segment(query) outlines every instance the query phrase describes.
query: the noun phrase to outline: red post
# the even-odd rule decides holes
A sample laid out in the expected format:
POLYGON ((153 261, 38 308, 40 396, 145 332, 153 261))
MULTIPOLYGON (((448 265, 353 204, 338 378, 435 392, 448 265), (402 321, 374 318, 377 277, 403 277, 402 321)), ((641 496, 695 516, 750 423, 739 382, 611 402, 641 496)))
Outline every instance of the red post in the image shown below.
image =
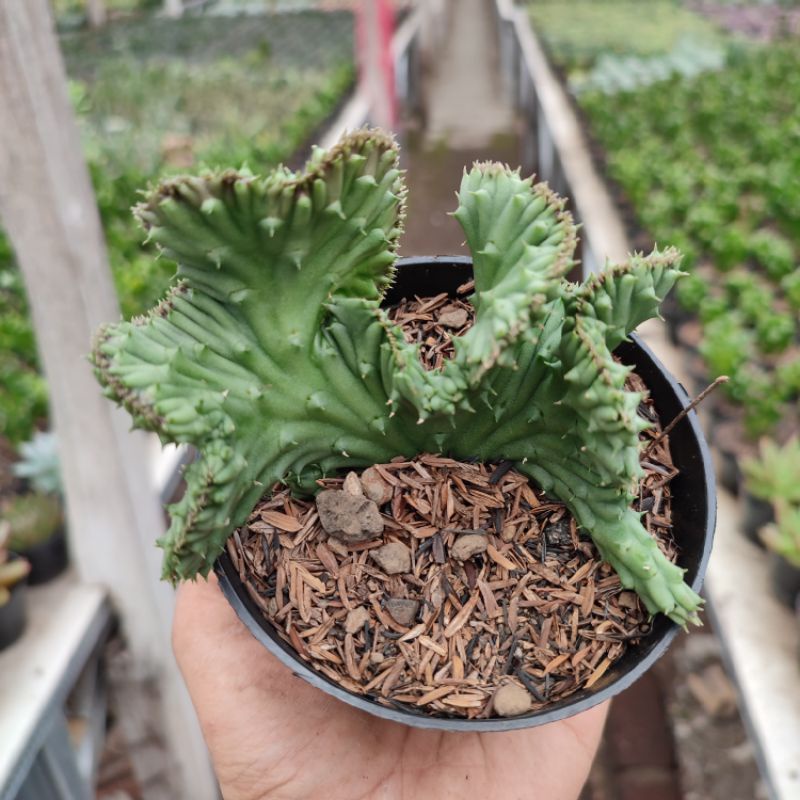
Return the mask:
POLYGON ((368 99, 370 107, 370 118, 373 124, 390 131, 397 121, 397 102, 395 89, 394 60, 392 50, 392 41, 394 30, 394 15, 390 0, 361 0, 356 19, 356 56, 359 69, 359 82, 368 99))

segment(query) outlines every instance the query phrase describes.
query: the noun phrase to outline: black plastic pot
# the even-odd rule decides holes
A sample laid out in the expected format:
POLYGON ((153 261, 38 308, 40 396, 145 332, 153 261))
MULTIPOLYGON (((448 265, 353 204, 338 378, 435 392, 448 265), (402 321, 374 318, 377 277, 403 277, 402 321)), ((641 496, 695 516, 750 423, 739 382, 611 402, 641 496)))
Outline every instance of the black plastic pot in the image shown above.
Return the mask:
POLYGON ((31 563, 31 570, 28 581, 29 585, 38 585, 51 580, 63 572, 68 563, 68 557, 65 532, 62 526, 53 536, 48 539, 18 552, 31 563))
POLYGON ((769 523, 774 521, 774 510, 772 504, 756 497, 744 487, 739 494, 741 528, 746 538, 763 548, 764 544, 759 536, 760 529, 769 523))
POLYGON ((774 595, 785 605, 794 610, 800 597, 800 567, 791 563, 775 552, 770 553, 769 568, 771 582, 774 595))
MULTIPOLYGON (((216 569, 222 590, 240 618, 259 641, 297 675, 336 698, 379 717, 417 727, 455 731, 504 731, 542 725, 572 716, 612 697, 628 687, 646 672, 667 649, 681 628, 662 615, 654 619, 651 633, 637 647, 629 649, 592 689, 579 691, 567 698, 543 709, 516 718, 470 720, 433 717, 417 711, 388 708, 362 696, 352 694, 311 668, 281 639, 250 597, 227 553, 218 558, 216 569)), ((700 591, 711 550, 716 513, 715 480, 709 452, 696 413, 690 412, 675 428, 670 437, 674 462, 681 474, 673 480, 673 533, 681 551, 679 562, 686 570, 686 578, 695 591, 700 591)), ((444 292, 455 294, 457 287, 471 278, 471 260, 465 257, 442 257, 401 259, 395 282, 386 297, 386 304, 390 305, 409 295, 429 296, 444 292)), ((649 388, 661 418, 669 422, 690 402, 687 394, 641 341, 634 337, 632 341, 621 345, 616 352, 624 363, 634 366, 649 388)))
POLYGON ((675 346, 679 346, 678 334, 678 330, 683 323, 688 321, 693 318, 693 314, 685 310, 679 303, 673 294, 670 294, 661 305, 661 313, 666 325, 669 340, 675 346))
POLYGON ((27 580, 22 580, 13 586, 10 591, 10 599, 6 604, 0 607, 0 651, 14 643, 24 631, 26 623, 26 608, 27 580))

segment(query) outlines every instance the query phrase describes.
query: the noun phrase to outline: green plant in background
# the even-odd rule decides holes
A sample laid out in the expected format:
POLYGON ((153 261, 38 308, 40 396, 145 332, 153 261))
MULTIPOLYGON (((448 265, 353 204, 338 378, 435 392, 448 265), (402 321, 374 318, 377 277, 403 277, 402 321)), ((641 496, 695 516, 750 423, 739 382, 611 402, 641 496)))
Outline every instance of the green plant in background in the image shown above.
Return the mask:
POLYGON ((278 480, 310 492, 322 474, 437 448, 458 458, 507 459, 567 504, 626 586, 636 590, 652 614, 661 611, 681 624, 695 620, 701 601, 683 581, 682 571, 665 558, 632 509, 632 490, 639 476, 639 434, 649 424, 636 414, 641 396, 624 388, 629 369, 616 362, 610 353, 638 323, 656 314, 659 302, 678 278, 676 251, 654 252, 575 286, 563 279, 573 264, 575 229, 560 200, 548 190, 497 164, 478 164, 463 178, 456 215, 475 259, 475 326, 455 340, 455 356, 438 372, 424 370, 417 350, 379 307, 382 293, 390 281, 402 222, 405 190, 394 141, 378 131, 363 131, 344 138, 331 152, 317 151, 302 174, 282 168, 264 178, 228 171, 169 180, 150 193, 136 212, 151 237, 178 266, 179 283, 146 318, 107 327, 99 334, 92 358, 107 395, 129 409, 135 425, 157 431, 164 441, 194 443, 203 457, 186 469, 187 492, 171 509, 172 523, 163 541, 165 576, 175 581, 208 572, 232 530, 246 518, 261 495, 278 480))
POLYGON ((787 313, 780 313, 768 307, 763 307, 756 320, 756 337, 761 352, 769 354, 784 352, 796 338, 796 326, 793 316, 787 313))
POLYGON ((773 280, 777 282, 794 271, 796 262, 793 245, 785 237, 768 230, 761 230, 753 233, 750 239, 750 246, 753 256, 764 269, 767 275, 773 280))
POLYGON ((0 434, 14 444, 30 436, 37 422, 45 418, 47 413, 47 395, 45 382, 39 373, 37 351, 20 272, 11 263, 10 248, 0 232, 0 376, 0 434))
POLYGON ((677 298, 685 309, 698 315, 703 325, 704 349, 712 373, 732 375, 725 392, 742 405, 746 427, 751 436, 771 431, 784 416, 797 415, 792 403, 798 336, 796 318, 800 305, 800 216, 800 163, 795 157, 800 141, 794 110, 800 105, 800 48, 782 42, 766 48, 749 47, 730 52, 727 69, 687 79, 672 77, 659 84, 613 95, 590 91, 578 97, 595 135, 606 150, 609 174, 618 181, 634 205, 640 221, 656 241, 673 241, 695 256, 684 261, 685 268, 701 267, 678 287, 677 298), (734 352, 739 344, 747 355, 746 362, 734 352), (725 341, 727 331, 738 345, 725 341), (735 317, 735 321, 719 321, 726 316, 735 317), (734 363, 735 371, 720 366, 734 363))
POLYGON ((701 321, 707 326, 721 317, 725 316, 730 313, 730 306, 724 296, 716 293, 709 293, 699 306, 698 315, 701 321))
MULTIPOLYGON (((141 187, 194 165, 246 164, 261 172, 293 157, 336 107, 354 81, 351 13, 305 11, 254 16, 219 17, 191 16, 175 21, 149 15, 110 24, 100 30, 63 33, 61 43, 71 81, 69 85, 102 222, 112 271, 124 317, 140 314, 158 301, 173 278, 174 266, 158 258, 130 223, 130 208, 139 200, 141 187)), ((47 418, 47 388, 39 369, 36 345, 22 281, 9 246, 0 231, 0 435, 15 445, 27 439, 47 418)), ((143 7, 137 0, 112 0, 114 11, 143 7)), ((64 15, 76 10, 71 0, 59 1, 64 15)))
POLYGON ((741 369, 752 356, 754 345, 754 338, 751 331, 746 328, 736 314, 729 313, 718 317, 706 325, 699 349, 708 367, 713 378, 726 375, 735 383, 737 377, 741 369))
POLYGON ((6 545, 8 534, 0 523, 0 608, 6 605, 11 598, 11 590, 18 584, 26 578, 30 571, 30 564, 25 558, 12 558, 6 545))
POLYGON ((800 264, 794 271, 784 277, 781 282, 781 286, 788 302, 793 311, 800 313, 800 264))
POLYGON ((60 495, 62 491, 60 464, 56 437, 54 433, 37 431, 31 440, 21 444, 18 451, 20 458, 12 467, 13 473, 18 477, 26 479, 35 491, 44 494, 53 494, 60 495))
POLYGON ((794 436, 782 446, 766 437, 760 441, 758 456, 744 460, 742 467, 748 490, 757 498, 774 503, 778 502, 800 504, 800 440, 794 436))
POLYGON ((728 394, 742 405, 744 430, 750 439, 755 440, 762 435, 773 434, 784 415, 783 399, 776 390, 774 375, 753 364, 747 364, 734 375, 726 386, 730 388, 728 394))
POLYGON ((36 545, 46 541, 61 530, 63 523, 63 509, 58 496, 33 492, 12 497, 0 507, 0 519, 8 528, 10 549, 17 551, 25 551, 36 545))
POLYGON ((800 358, 795 358, 777 366, 775 373, 776 383, 779 397, 786 402, 794 402, 800 399, 800 358))
POLYGON ((767 524, 760 532, 765 545, 795 567, 800 569, 800 504, 777 503, 775 509, 776 518, 774 523, 767 524))
POLYGON ((537 0, 528 4, 528 12, 537 30, 542 36, 556 63, 567 69, 570 76, 579 79, 583 72, 592 68, 600 57, 609 55, 620 56, 659 57, 673 53, 681 42, 690 41, 698 42, 697 47, 713 48, 722 38, 712 24, 669 0, 648 0, 646 12, 636 0, 537 0))
POLYGON ((743 264, 749 253, 749 241, 747 232, 738 226, 733 226, 724 226, 713 235, 709 247, 715 267, 723 271, 728 271, 743 264))
POLYGON ((65 41, 67 61, 73 76, 73 95, 108 246, 111 264, 124 316, 137 314, 152 306, 164 292, 173 276, 170 265, 157 260, 129 224, 130 209, 138 200, 141 186, 196 165, 216 166, 234 163, 262 171, 292 157, 335 107, 354 79, 346 15, 305 14, 294 20, 294 27, 309 31, 317 19, 327 20, 332 28, 320 53, 306 60, 307 47, 293 59, 276 41, 273 27, 287 34, 292 30, 280 14, 268 20, 248 18, 249 26, 223 18, 158 22, 159 32, 153 22, 138 22, 117 28, 116 38, 107 41, 83 35, 65 41), (239 49, 235 58, 211 42, 212 26, 218 38, 239 49), (201 37, 197 42, 189 38, 193 30, 201 37), (168 44, 178 51, 160 51, 168 44), (91 45, 86 53, 77 44, 91 45))
POLYGON ((679 283, 676 289, 676 295, 682 307, 691 312, 698 313, 709 295, 710 288, 708 283, 699 273, 690 273, 679 283))

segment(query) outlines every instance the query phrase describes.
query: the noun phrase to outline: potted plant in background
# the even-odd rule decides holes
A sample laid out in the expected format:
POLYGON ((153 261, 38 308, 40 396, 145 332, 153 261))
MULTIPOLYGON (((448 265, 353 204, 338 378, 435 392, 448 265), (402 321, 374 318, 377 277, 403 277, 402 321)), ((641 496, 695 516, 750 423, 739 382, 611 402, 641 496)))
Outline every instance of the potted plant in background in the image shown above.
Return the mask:
POLYGON ((775 522, 767 524, 762 530, 762 537, 767 547, 771 552, 771 573, 773 589, 777 597, 786 605, 794 610, 800 597, 800 503, 779 502, 775 505, 775 522))
POLYGON ((14 643, 24 631, 26 618, 25 613, 25 586, 30 567, 27 561, 19 556, 10 552, 6 546, 5 536, 0 529, 0 651, 14 643))
POLYGON ((715 514, 707 449, 692 413, 668 437, 662 429, 689 401, 644 346, 627 340, 635 325, 654 314, 679 274, 676 250, 639 257, 577 285, 567 281, 577 237, 563 202, 548 189, 498 164, 477 164, 463 179, 456 216, 464 229, 475 264, 447 258, 394 265, 406 194, 394 141, 376 130, 346 135, 329 153, 317 149, 303 174, 281 168, 264 178, 233 171, 167 180, 136 211, 151 237, 178 266, 179 283, 148 316, 101 330, 92 355, 106 395, 127 407, 137 425, 158 432, 163 441, 194 443, 202 456, 185 470, 187 488, 163 540, 164 575, 174 581, 207 574, 216 563, 225 592, 253 633, 302 676, 355 706, 408 723, 447 728, 522 727, 573 714, 624 688, 661 654, 678 628, 696 620, 715 514))
POLYGON ((761 528, 775 520, 775 508, 779 505, 800 505, 800 441, 795 435, 783 446, 770 439, 764 438, 760 441, 758 456, 744 461, 742 465, 744 476, 744 490, 742 494, 742 528, 751 540, 759 542, 763 541, 759 534, 761 528))
POLYGON ((793 609, 800 593, 800 441, 795 435, 783 445, 767 439, 760 441, 759 457, 745 462, 743 466, 748 493, 757 499, 750 504, 754 510, 748 518, 754 528, 758 523, 758 535, 771 553, 771 573, 773 588, 777 597, 793 609))
POLYGON ((68 563, 61 491, 60 470, 54 433, 37 432, 32 439, 20 446, 21 459, 13 466, 14 475, 25 480, 29 491, 7 498, 0 507, 0 518, 7 527, 11 549, 23 556, 31 565, 29 584, 36 585, 48 581, 62 573, 68 563))

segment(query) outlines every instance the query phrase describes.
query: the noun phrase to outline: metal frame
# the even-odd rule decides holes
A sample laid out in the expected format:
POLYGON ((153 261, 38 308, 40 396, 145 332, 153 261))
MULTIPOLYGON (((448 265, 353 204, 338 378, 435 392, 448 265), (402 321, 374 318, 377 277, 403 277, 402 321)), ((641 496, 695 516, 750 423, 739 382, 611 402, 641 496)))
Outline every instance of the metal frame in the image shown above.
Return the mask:
MULTIPOLYGON (((70 575, 45 587, 28 590, 29 608, 32 618, 48 617, 52 603, 69 594, 90 596, 89 602, 82 604, 87 614, 73 622, 78 628, 66 643, 58 636, 61 625, 71 621, 61 619, 48 628, 52 641, 46 641, 48 649, 52 648, 54 657, 65 659, 65 665, 58 677, 46 690, 46 696, 38 698, 40 708, 33 719, 19 725, 14 732, 24 739, 14 742, 4 737, 3 748, 18 754, 0 775, 0 800, 81 800, 93 797, 98 759, 103 745, 106 715, 106 690, 101 660, 103 647, 112 628, 111 609, 103 593, 96 587, 83 587, 70 575), (67 705, 87 721, 85 734, 76 747, 71 741, 68 726, 67 705)), ((6 659, 13 660, 13 669, 19 673, 37 669, 35 648, 31 646, 32 637, 40 636, 40 632, 33 628, 6 653, 0 654, 0 668, 6 659)), ((6 713, 0 695, 0 713, 6 713)))

